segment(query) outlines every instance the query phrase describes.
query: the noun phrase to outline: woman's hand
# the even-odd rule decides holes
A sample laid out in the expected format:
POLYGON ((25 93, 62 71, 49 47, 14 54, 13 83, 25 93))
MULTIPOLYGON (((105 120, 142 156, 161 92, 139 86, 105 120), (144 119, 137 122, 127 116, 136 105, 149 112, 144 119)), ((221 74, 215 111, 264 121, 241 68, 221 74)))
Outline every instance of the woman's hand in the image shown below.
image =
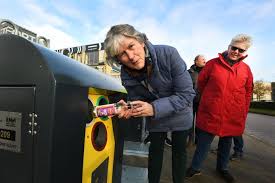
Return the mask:
POLYGON ((129 119, 132 115, 132 109, 129 109, 127 103, 123 100, 121 100, 117 103, 121 105, 121 109, 117 111, 118 118, 124 118, 129 119))
POLYGON ((132 112, 131 110, 131 115, 134 117, 139 117, 154 116, 154 111, 153 106, 149 103, 141 101, 134 101, 130 103, 133 107, 132 112))

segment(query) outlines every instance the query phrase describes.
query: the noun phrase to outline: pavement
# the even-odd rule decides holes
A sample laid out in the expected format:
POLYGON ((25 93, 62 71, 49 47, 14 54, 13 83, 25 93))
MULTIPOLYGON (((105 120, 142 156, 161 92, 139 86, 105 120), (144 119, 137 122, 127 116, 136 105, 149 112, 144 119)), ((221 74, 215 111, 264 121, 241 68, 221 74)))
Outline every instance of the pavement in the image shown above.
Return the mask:
MULTIPOLYGON (((258 139, 246 132, 243 137, 245 142, 244 155, 243 159, 240 161, 230 161, 229 168, 230 171, 235 178, 237 183, 275 183, 275 147, 271 144, 264 141, 258 139)), ((122 183, 147 183, 147 165, 148 145, 146 145, 139 143, 126 142, 125 146, 123 162, 122 183), (134 145, 142 150, 133 150, 134 145)), ((215 169, 216 161, 216 155, 215 151, 213 152, 209 152, 208 156, 203 165, 202 170, 202 174, 193 177, 189 179, 186 179, 185 183, 222 183, 225 181, 219 177, 216 173, 215 169)), ((166 146, 165 148, 162 172, 161 179, 160 183, 172 183, 171 168, 171 148, 166 146)), ((191 163, 192 157, 196 146, 188 147, 188 160, 187 167, 189 167, 191 163)), ((218 138, 215 138, 212 144, 211 149, 215 150, 217 148, 218 138)))

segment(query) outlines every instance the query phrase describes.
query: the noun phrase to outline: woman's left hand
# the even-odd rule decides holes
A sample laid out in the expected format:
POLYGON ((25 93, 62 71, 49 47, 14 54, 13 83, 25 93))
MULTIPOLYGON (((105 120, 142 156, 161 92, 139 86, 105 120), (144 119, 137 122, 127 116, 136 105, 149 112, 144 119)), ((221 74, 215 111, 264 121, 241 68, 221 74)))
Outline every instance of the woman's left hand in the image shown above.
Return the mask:
POLYGON ((154 111, 153 106, 149 103, 141 101, 132 101, 131 104, 133 107, 132 114, 130 114, 134 117, 139 117, 154 116, 154 111))

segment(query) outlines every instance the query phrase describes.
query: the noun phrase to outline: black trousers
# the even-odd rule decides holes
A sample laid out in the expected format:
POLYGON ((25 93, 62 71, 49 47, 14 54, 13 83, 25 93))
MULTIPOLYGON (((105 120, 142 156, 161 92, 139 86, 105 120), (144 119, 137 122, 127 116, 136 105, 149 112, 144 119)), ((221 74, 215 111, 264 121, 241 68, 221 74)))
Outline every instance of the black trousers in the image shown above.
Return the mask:
MULTIPOLYGON (((172 132, 172 169, 173 183, 184 183, 186 167, 186 161, 187 157, 186 148, 186 140, 190 130, 187 130, 183 131, 176 131, 172 132)), ((149 132, 150 141, 151 143, 149 148, 148 169, 148 175, 149 183, 159 183, 160 179, 161 172, 163 160, 164 143, 165 137, 166 139, 167 133, 165 132, 149 132)))

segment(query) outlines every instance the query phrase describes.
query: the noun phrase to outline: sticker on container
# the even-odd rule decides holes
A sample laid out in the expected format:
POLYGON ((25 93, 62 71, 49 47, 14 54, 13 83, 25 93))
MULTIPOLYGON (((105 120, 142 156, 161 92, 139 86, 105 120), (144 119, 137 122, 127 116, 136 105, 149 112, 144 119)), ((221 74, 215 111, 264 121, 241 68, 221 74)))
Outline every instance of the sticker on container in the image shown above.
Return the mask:
POLYGON ((1 111, 0 112, 0 149, 16 152, 20 152, 21 150, 21 129, 22 113, 17 112, 1 111))

